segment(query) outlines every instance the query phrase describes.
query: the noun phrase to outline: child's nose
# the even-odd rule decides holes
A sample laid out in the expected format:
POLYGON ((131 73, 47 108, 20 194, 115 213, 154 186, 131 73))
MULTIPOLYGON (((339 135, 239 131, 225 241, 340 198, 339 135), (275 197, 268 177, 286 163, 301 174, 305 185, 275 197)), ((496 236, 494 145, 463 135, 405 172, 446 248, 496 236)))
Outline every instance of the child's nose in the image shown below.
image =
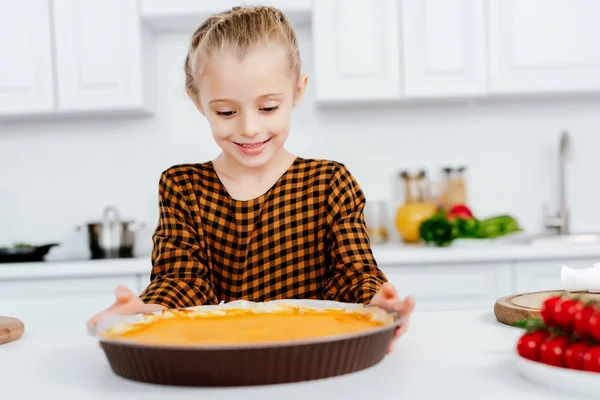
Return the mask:
POLYGON ((244 136, 251 138, 256 137, 259 133, 260 130, 258 124, 258 117, 251 115, 245 115, 242 123, 243 125, 241 131, 244 136))

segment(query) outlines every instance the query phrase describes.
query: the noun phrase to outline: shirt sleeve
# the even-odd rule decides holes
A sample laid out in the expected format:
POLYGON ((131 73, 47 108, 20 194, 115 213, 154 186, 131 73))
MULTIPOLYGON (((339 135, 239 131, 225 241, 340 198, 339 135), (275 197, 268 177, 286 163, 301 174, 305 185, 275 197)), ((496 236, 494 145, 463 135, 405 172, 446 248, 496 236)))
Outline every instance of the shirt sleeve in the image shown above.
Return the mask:
POLYGON ((388 279, 378 267, 371 249, 364 221, 363 212, 366 201, 361 189, 346 167, 342 166, 332 177, 330 192, 328 199, 327 221, 328 227, 327 242, 331 263, 328 270, 325 294, 326 299, 355 303, 368 303, 381 286, 388 279))
POLYGON ((161 176, 159 186, 159 220, 153 235, 152 266, 151 282, 139 297, 146 303, 158 304, 170 308, 181 308, 197 306, 207 304, 219 304, 211 278, 211 272, 207 266, 205 254, 201 246, 202 232, 195 221, 186 203, 187 199, 182 189, 174 180, 166 170, 161 176))

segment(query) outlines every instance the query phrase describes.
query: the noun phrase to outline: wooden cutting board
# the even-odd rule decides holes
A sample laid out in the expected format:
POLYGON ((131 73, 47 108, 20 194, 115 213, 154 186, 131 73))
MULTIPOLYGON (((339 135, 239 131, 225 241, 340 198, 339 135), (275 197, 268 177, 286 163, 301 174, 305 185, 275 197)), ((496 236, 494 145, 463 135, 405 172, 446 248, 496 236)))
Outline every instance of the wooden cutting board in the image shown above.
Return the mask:
POLYGON ((600 293, 578 292, 568 292, 560 290, 554 291, 546 291, 517 294, 503 297, 497 300, 494 307, 494 313, 498 321, 510 325, 521 320, 529 318, 540 318, 540 312, 543 302, 550 297, 558 295, 569 295, 576 296, 580 295, 590 299, 600 300, 600 293))
POLYGON ((0 317, 0 345, 19 339, 22 335, 24 331, 24 325, 22 321, 18 319, 9 317, 0 317))

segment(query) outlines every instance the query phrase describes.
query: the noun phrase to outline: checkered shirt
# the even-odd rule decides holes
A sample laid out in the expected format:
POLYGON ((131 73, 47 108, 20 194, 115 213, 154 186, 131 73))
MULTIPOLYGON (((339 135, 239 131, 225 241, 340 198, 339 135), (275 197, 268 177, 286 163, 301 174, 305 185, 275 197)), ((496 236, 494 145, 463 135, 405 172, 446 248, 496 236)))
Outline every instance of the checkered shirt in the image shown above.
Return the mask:
POLYGON ((236 300, 263 301, 279 299, 310 299, 333 300, 355 303, 367 303, 387 279, 377 266, 371 250, 363 217, 365 198, 361 188, 344 165, 333 161, 298 158, 280 179, 264 194, 255 199, 244 201, 232 199, 219 179, 211 163, 174 165, 161 174, 159 186, 159 219, 153 237, 151 282, 141 295, 143 302, 163 305, 169 308, 181 308, 236 300))

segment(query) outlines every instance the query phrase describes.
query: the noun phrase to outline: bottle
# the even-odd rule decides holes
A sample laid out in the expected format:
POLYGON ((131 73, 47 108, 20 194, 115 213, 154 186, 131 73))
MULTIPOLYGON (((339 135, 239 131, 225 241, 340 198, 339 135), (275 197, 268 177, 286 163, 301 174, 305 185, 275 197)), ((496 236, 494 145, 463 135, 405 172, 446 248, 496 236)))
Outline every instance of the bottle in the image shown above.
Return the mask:
POLYGON ((446 190, 445 203, 445 208, 450 209, 456 205, 463 205, 467 203, 466 192, 466 185, 464 175, 466 167, 462 166, 455 168, 447 167, 443 169, 445 177, 445 186, 446 190))
POLYGON ((426 172, 422 170, 412 177, 408 171, 401 171, 400 176, 404 184, 404 202, 398 209, 396 213, 396 227, 401 236, 402 240, 406 243, 415 244, 420 242, 419 228, 422 222, 433 215, 437 209, 436 204, 429 199, 426 200, 423 193, 423 183, 426 178, 426 172))

